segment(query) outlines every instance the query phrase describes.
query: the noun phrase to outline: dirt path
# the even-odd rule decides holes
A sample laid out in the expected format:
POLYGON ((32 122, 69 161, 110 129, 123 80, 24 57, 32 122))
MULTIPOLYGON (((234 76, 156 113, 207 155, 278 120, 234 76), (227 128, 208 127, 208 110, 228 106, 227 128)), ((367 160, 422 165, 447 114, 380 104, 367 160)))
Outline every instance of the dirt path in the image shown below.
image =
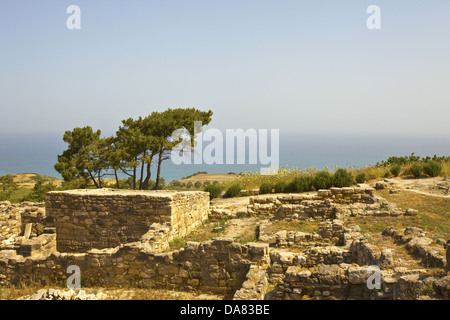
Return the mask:
POLYGON ((410 191, 426 195, 435 196, 446 198, 450 198, 450 178, 435 177, 437 178, 425 178, 419 179, 403 178, 399 178, 391 179, 398 183, 398 184, 401 189, 406 189, 410 191))
POLYGON ((254 218, 250 218, 230 219, 227 223, 229 224, 225 230, 224 237, 229 238, 245 240, 251 241, 255 240, 255 229, 259 222, 259 219, 252 217, 254 218))

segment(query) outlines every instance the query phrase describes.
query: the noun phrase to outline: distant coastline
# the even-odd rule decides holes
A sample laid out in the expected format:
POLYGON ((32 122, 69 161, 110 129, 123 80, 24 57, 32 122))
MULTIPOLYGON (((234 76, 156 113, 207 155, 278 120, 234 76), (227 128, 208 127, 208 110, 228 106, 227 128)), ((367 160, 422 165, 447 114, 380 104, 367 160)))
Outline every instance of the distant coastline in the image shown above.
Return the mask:
MULTIPOLYGON (((408 155, 414 152, 418 155, 422 156, 438 154, 443 155, 449 155, 450 137, 444 137, 422 136, 418 137, 404 136, 395 136, 375 134, 371 136, 349 135, 340 134, 332 135, 316 134, 286 133, 280 132, 280 166, 295 167, 302 169, 313 167, 320 169, 326 167, 331 169, 334 167, 363 166, 372 165, 391 156, 399 156, 408 155)), ((60 175, 53 168, 58 156, 66 148, 66 144, 62 141, 62 134, 34 134, 30 133, 17 135, 11 134, 0 134, 0 175, 26 173, 35 173, 50 177, 61 179, 60 175)), ((168 182, 188 176, 200 171, 211 173, 224 174, 231 172, 259 171, 263 165, 218 165, 174 165, 169 159, 162 168, 162 177, 168 182)))

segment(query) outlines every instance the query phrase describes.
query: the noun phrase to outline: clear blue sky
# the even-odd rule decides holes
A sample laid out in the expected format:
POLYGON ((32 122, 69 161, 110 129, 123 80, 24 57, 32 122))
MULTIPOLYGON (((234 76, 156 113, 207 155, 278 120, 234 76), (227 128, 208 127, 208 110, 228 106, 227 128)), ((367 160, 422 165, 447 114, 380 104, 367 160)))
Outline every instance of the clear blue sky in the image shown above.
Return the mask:
POLYGON ((87 1, 47 1, 1 0, 0 5, 0 99, 1 117, 0 134, 54 132, 60 134, 75 127, 89 125, 108 134, 114 133, 123 118, 144 116, 154 110, 179 107, 194 107, 214 110, 212 126, 219 128, 257 128, 278 129, 300 133, 319 131, 323 133, 374 133, 450 135, 450 0, 369 1, 231 0, 87 1), (381 30, 368 30, 366 26, 366 9, 371 3, 381 7, 381 30), (81 30, 67 30, 66 25, 66 8, 73 3, 81 8, 81 30))

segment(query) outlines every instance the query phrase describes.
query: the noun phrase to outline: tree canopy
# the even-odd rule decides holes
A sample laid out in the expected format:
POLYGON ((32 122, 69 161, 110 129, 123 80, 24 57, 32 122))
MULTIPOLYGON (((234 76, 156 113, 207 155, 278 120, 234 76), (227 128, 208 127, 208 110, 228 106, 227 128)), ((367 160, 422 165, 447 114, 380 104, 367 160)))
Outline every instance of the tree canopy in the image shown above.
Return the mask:
POLYGON ((161 169, 163 161, 170 158, 170 152, 179 142, 171 137, 176 130, 184 130, 190 137, 193 144, 197 130, 194 122, 201 122, 202 126, 211 123, 212 111, 201 111, 194 108, 178 108, 176 109, 168 109, 162 112, 155 111, 143 118, 134 119, 130 118, 124 119, 113 137, 102 138, 100 130, 95 131, 89 126, 78 128, 65 132, 63 139, 68 144, 68 148, 58 157, 58 161, 55 165, 55 169, 61 174, 65 181, 83 178, 86 182, 91 180, 97 189, 103 186, 102 180, 104 176, 110 175, 115 177, 117 187, 120 188, 118 176, 119 171, 130 177, 132 189, 147 189, 152 186, 151 179, 151 168, 154 164, 157 169, 155 182, 153 188, 158 190, 161 185, 161 169))

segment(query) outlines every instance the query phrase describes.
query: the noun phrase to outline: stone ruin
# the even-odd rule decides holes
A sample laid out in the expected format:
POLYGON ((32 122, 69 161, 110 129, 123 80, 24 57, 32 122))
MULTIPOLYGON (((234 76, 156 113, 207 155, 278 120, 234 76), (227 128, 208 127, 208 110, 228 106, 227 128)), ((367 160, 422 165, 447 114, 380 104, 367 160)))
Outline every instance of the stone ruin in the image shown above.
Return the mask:
POLYGON ((68 276, 66 269, 73 264, 80 267, 84 287, 122 286, 159 288, 218 294, 238 300, 258 299, 279 300, 318 299, 386 299, 390 300, 421 299, 432 287, 435 299, 448 299, 450 294, 449 257, 450 251, 448 243, 436 244, 419 228, 388 228, 382 233, 383 237, 406 249, 424 268, 408 268, 399 263, 393 250, 372 245, 356 225, 345 223, 345 216, 383 216, 392 219, 400 215, 417 215, 415 210, 402 210, 375 195, 374 189, 363 184, 355 188, 334 188, 310 194, 263 195, 250 197, 248 206, 243 214, 249 216, 262 215, 270 217, 259 224, 259 242, 242 244, 226 238, 216 238, 202 243, 189 241, 181 250, 169 250, 169 241, 187 236, 207 219, 233 216, 234 212, 210 207, 209 194, 204 192, 98 190, 76 190, 48 193, 45 204, 0 202, 0 285, 16 284, 29 279, 47 284, 64 285, 68 276), (275 220, 303 220, 320 220, 318 230, 310 233, 283 230, 271 235, 268 225, 275 220), (369 267, 375 265, 380 269, 381 289, 370 289, 367 284, 370 276, 369 267), (433 275, 425 268, 435 268, 433 275))

